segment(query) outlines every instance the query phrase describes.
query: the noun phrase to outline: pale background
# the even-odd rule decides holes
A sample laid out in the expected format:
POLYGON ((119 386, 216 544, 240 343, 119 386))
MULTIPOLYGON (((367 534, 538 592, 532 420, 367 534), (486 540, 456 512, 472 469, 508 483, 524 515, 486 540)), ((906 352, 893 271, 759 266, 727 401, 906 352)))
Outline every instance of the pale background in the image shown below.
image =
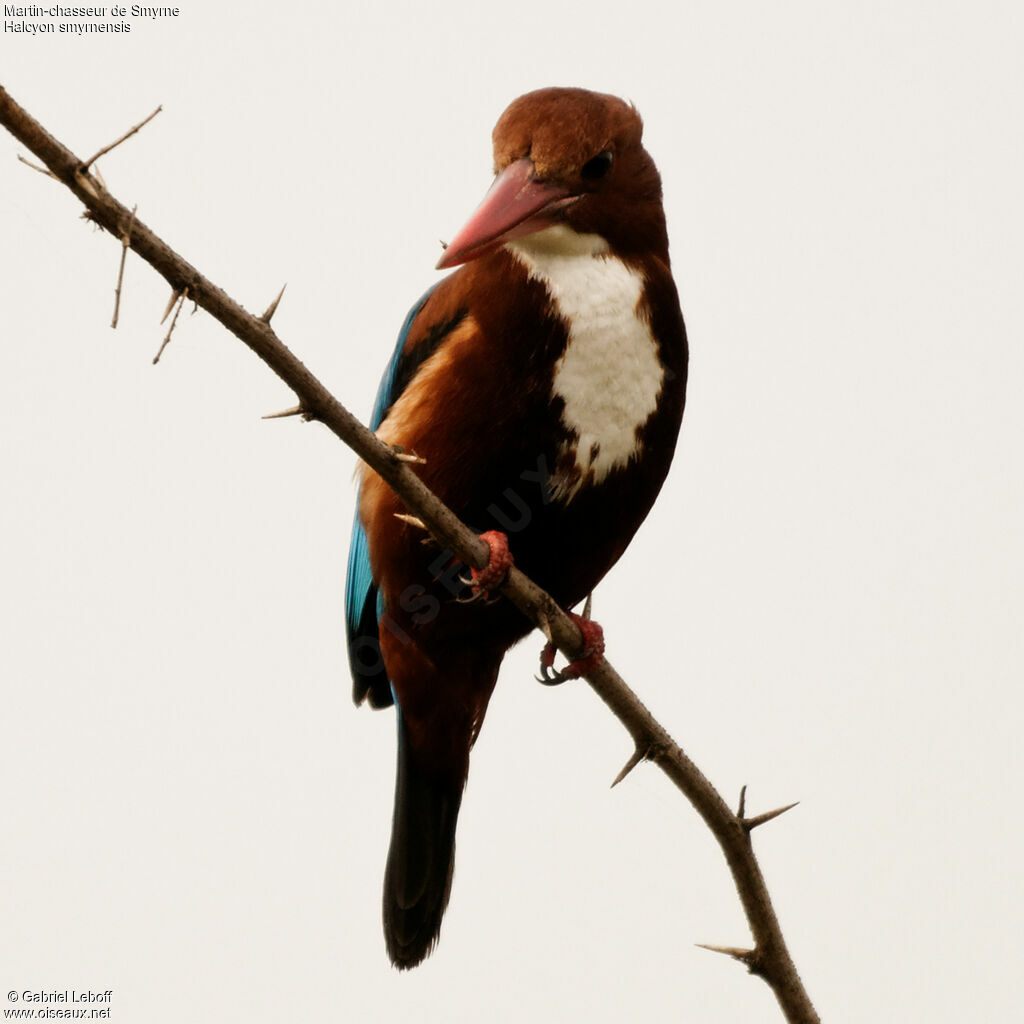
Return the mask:
MULTIPOLYGON (((206 274, 257 313, 289 282, 274 327, 338 397, 364 417, 406 308, 434 278, 437 254, 490 184, 490 127, 512 97, 545 84, 584 85, 633 99, 664 179, 674 267, 692 340, 692 386, 678 459, 655 513, 595 599, 613 662, 731 803, 746 782, 752 812, 800 799, 800 807, 756 834, 756 846, 797 964, 827 1021, 1008 1021, 1018 1015, 1021 896, 1022 470, 1022 17, 1017 3, 662 3, 232 4, 183 1, 177 21, 135 21, 129 37, 69 39, 0 35, 0 83, 83 158, 163 103, 159 118, 99 164, 111 191, 206 274)), ((768 988, 695 942, 744 944, 746 927, 720 852, 685 800, 649 765, 609 792, 631 745, 583 683, 549 691, 531 682, 541 638, 534 634, 508 659, 476 753, 462 816, 454 894, 436 955, 406 977, 387 965, 378 908, 393 789, 393 716, 353 708, 343 649, 343 580, 353 493, 353 456, 319 426, 260 420, 293 398, 264 366, 205 314, 182 319, 160 366, 153 368, 168 287, 130 256, 119 330, 109 330, 119 245, 82 221, 70 193, 15 160, 22 147, 0 133, 0 474, 0 818, 0 990, 114 989, 112 1021, 780 1021, 768 988)))

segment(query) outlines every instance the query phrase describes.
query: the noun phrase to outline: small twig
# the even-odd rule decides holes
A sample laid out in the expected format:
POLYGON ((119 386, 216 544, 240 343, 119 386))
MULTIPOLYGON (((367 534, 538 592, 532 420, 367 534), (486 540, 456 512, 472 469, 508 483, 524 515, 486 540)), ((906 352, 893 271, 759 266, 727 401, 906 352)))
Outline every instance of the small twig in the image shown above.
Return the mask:
MULTIPOLYGON (((154 357, 152 362, 155 366, 159 361, 164 350, 169 343, 180 312, 188 296, 188 287, 186 286, 181 292, 169 329, 157 353, 154 357)), ((164 320, 167 314, 165 312, 164 320)))
POLYGON ((269 324, 280 302, 286 288, 288 284, 284 284, 276 297, 272 302, 260 318, 264 323, 269 324))
POLYGON ((156 108, 150 115, 129 130, 113 142, 101 149, 90 158, 82 163, 79 168, 79 172, 84 172, 100 157, 112 150, 137 132, 158 114, 162 109, 162 105, 156 108))
POLYGON ((18 154, 17 159, 24 164, 40 173, 50 177, 60 182, 60 178, 48 169, 35 164, 18 154))
POLYGON ((112 320, 111 327, 116 329, 119 316, 119 307, 127 252, 130 246, 131 233, 137 209, 137 203, 133 208, 126 231, 121 235, 122 251, 120 261, 118 277, 115 292, 115 303, 112 320))

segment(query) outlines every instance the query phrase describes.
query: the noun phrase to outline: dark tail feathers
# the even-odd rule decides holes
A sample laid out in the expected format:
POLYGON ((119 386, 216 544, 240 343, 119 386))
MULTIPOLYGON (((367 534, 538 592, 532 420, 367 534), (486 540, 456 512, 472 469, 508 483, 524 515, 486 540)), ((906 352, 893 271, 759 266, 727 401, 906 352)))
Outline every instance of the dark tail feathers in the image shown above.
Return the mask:
POLYGON ((453 873, 456 823, 462 796, 462 785, 424 773, 416 763, 403 722, 399 716, 398 760, 393 825, 384 883, 383 906, 384 930, 388 954, 396 968, 408 969, 416 966, 429 954, 438 937, 442 918, 448 902, 453 873))

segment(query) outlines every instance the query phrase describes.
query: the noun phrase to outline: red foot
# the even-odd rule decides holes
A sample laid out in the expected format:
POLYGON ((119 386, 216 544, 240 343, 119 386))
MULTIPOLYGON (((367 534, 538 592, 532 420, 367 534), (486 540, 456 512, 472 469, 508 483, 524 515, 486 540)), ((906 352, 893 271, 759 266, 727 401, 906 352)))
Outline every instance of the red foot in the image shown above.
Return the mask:
POLYGON ((551 671, 557 649, 555 645, 549 642, 542 651, 540 659, 541 665, 541 675, 537 680, 548 685, 553 685, 585 675, 595 669, 603 659, 605 648, 603 629, 596 621, 569 612, 569 616, 581 631, 584 645, 580 657, 569 664, 559 672, 551 671))
POLYGON ((470 569, 471 584, 474 597, 488 594, 503 582, 513 564, 513 559, 508 547, 507 537, 503 532, 491 530, 480 534, 481 539, 486 542, 490 550, 488 565, 480 570, 474 568, 470 569))

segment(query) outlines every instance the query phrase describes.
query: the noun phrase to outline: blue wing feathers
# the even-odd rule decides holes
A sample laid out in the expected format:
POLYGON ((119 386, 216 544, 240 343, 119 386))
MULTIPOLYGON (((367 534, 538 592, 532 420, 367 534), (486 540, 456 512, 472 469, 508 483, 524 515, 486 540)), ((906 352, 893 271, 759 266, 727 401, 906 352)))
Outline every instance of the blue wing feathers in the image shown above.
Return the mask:
POLYGON ((368 595, 374 588, 367 547, 367 538, 357 513, 353 523, 348 564, 346 592, 346 617, 349 640, 358 629, 364 604, 368 595))
MULTIPOLYGON (((358 513, 359 497, 357 493, 357 508, 352 529, 345 596, 347 644, 354 685, 353 696, 356 703, 361 703, 368 695, 373 706, 385 706, 393 702, 390 683, 380 661, 377 624, 384 605, 373 580, 366 535, 358 513)), ((389 409, 399 396, 396 387, 409 334, 416 317, 434 289, 435 284, 413 306, 402 325, 394 351, 386 367, 378 389, 370 421, 370 429, 377 430, 389 409)))

